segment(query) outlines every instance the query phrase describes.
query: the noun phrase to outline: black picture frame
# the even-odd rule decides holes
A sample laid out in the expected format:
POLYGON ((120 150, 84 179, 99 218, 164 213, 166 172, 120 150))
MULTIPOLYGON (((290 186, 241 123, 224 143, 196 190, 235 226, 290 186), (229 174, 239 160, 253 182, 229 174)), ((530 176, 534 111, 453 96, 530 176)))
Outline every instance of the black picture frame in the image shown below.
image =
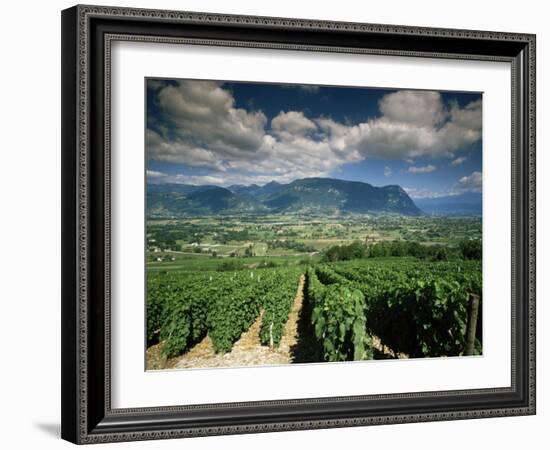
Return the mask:
POLYGON ((62 11, 62 438, 78 444, 228 434, 476 418, 535 414, 535 35, 526 34, 260 17, 78 5, 62 11), (397 394, 249 402, 243 403, 124 409, 112 409, 110 385, 110 176, 110 44, 115 40, 137 40, 162 43, 192 42, 196 44, 357 53, 510 62, 512 69, 512 193, 512 343, 512 386, 505 388, 426 392, 415 394, 397 394))

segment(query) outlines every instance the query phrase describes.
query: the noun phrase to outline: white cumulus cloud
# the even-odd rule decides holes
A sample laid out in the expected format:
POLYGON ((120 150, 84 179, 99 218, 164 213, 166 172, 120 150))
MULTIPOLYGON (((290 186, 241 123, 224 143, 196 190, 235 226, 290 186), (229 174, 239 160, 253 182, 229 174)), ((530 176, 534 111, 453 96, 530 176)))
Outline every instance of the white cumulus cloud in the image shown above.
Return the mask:
POLYGON ((466 157, 456 157, 450 164, 451 166, 455 166, 463 164, 467 159, 466 157))
POLYGON ((319 119, 318 124, 329 136, 330 143, 337 148, 354 148, 363 155, 394 159, 407 159, 423 156, 435 157, 452 156, 459 149, 475 142, 481 138, 481 101, 472 102, 462 109, 455 104, 446 109, 439 92, 421 91, 408 91, 404 90, 385 95, 380 101, 382 116, 359 124, 350 126, 338 123, 330 119, 319 119))
POLYGON ((439 93, 431 91, 421 91, 401 90, 384 96, 379 103, 380 110, 385 117, 393 122, 405 123, 412 124, 423 127, 432 127, 442 122, 447 115, 439 93))
POLYGON ((272 119, 271 123, 271 127, 274 134, 284 140, 291 140, 296 137, 304 136, 317 130, 317 127, 315 123, 309 119, 305 117, 303 112, 292 111, 286 112, 281 111, 277 116, 272 119))
POLYGON ((218 82, 204 81, 180 81, 177 86, 169 85, 161 89, 158 94, 159 107, 169 122, 173 124, 177 134, 176 139, 184 141, 188 144, 192 143, 196 146, 203 146, 223 157, 240 156, 254 151, 261 145, 265 130, 267 119, 263 112, 259 111, 250 112, 236 107, 234 98, 230 91, 223 89, 218 82))
POLYGON ((460 178, 458 182, 458 187, 461 191, 466 192, 481 192, 482 184, 482 174, 478 171, 473 171, 470 175, 460 178))
POLYGON ((433 165, 428 165, 424 166, 411 166, 408 168, 408 172, 413 173, 429 173, 434 171, 438 168, 437 167, 433 165))
MULTIPOLYGON (((435 158, 452 157, 454 166, 465 157, 454 155, 462 148, 481 139, 481 101, 473 102, 461 108, 455 103, 446 105, 438 92, 402 90, 385 95, 379 102, 380 116, 356 124, 338 122, 329 117, 309 117, 302 111, 282 111, 269 121, 262 110, 238 108, 232 92, 221 83, 209 81, 179 81, 171 84, 155 82, 156 101, 159 112, 158 123, 146 131, 147 158, 151 160, 181 164, 193 168, 213 171, 211 175, 225 184, 247 180, 260 183, 264 180, 286 181, 298 178, 329 175, 343 165, 371 158, 404 160, 412 164, 417 157, 435 158)), ((437 169, 434 164, 419 167, 409 166, 410 173, 428 173, 437 169)), ((384 176, 391 176, 391 169, 385 167, 384 176)), ((308 92, 315 93, 315 87, 307 87, 308 92)))

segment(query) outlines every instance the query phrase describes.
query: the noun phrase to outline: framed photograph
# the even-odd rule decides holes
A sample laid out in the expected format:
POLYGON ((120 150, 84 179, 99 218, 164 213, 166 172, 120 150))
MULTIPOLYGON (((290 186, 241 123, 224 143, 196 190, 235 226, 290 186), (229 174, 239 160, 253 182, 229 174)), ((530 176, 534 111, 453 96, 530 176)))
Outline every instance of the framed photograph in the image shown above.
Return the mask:
POLYGON ((62 12, 62 437, 78 444, 535 414, 535 35, 91 6, 76 6, 62 12))

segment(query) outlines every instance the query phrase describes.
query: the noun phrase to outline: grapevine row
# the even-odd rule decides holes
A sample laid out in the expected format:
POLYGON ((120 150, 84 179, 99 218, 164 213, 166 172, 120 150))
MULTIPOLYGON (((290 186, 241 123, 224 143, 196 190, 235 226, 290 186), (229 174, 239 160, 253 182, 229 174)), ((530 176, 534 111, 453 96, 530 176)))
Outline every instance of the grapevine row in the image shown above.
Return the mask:
MULTIPOLYGON (((458 355, 463 351, 465 344, 469 299, 471 294, 482 295, 480 262, 445 263, 421 264, 401 261, 392 263, 335 264, 328 268, 345 279, 347 283, 361 291, 365 300, 366 327, 369 333, 378 336, 383 343, 397 352, 404 353, 412 357, 454 355, 458 355)), ((481 347, 481 323, 479 323, 477 338, 478 352, 481 347)))
POLYGON ((261 309, 265 307, 264 320, 272 319, 268 325, 262 325, 262 343, 266 343, 266 327, 273 323, 271 330, 274 344, 278 344, 291 305, 295 295, 299 273, 297 269, 264 270, 258 271, 238 271, 230 273, 175 275, 159 273, 149 274, 147 302, 147 333, 148 345, 163 341, 162 349, 169 357, 180 354, 209 334, 216 352, 227 352, 244 331, 248 329, 258 316, 261 309))
POLYGON ((268 290, 264 298, 264 309, 260 332, 260 340, 263 345, 278 346, 284 333, 284 328, 286 323, 295 298, 297 287, 296 278, 298 274, 295 270, 290 271, 280 271, 279 276, 273 279, 274 283, 271 289, 268 290))
MULTIPOLYGON (((338 361, 372 359, 372 349, 370 336, 366 332, 366 324, 364 298, 360 291, 338 283, 325 285, 321 283, 315 270, 311 268, 307 270, 306 281, 307 298, 312 308, 311 322, 313 326, 317 344, 324 360, 329 362, 338 361)), ((330 275, 327 269, 320 269, 319 274, 330 275)))

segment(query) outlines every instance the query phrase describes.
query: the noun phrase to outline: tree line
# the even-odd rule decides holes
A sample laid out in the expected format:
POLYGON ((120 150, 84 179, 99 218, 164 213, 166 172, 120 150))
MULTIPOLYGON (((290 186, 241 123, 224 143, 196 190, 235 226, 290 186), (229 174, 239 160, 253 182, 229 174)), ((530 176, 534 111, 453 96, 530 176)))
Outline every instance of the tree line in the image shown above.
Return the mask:
POLYGON ((386 257, 405 256, 414 257, 422 260, 437 261, 444 261, 457 258, 468 260, 481 260, 482 254, 482 245, 481 240, 462 240, 457 247, 449 247, 441 245, 426 245, 413 241, 404 241, 396 240, 394 241, 384 241, 372 244, 366 244, 360 241, 356 241, 350 244, 333 246, 325 250, 323 254, 323 261, 328 262, 343 261, 357 259, 377 257, 386 257))

